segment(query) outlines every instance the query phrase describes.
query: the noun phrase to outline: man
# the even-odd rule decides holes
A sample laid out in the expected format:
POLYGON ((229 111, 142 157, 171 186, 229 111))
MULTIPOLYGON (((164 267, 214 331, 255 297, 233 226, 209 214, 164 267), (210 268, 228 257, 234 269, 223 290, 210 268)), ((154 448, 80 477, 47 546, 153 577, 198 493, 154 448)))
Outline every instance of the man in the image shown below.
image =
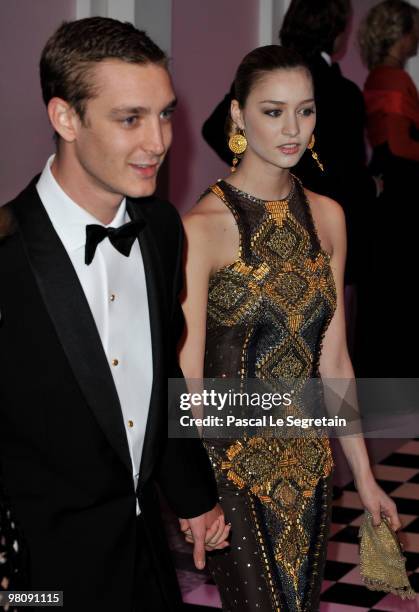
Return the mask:
POLYGON ((63 590, 65 610, 167 611, 180 609, 181 601, 158 509, 157 482, 182 522, 182 527, 195 541, 194 556, 197 567, 204 567, 204 548, 224 548, 228 531, 217 498, 210 466, 199 441, 167 439, 167 378, 182 376, 176 361, 176 345, 184 325, 177 298, 181 285, 182 237, 180 219, 172 206, 153 197, 157 173, 171 142, 171 120, 175 99, 164 54, 146 35, 127 23, 96 17, 63 24, 50 39, 43 51, 40 66, 42 92, 57 141, 57 151, 43 171, 3 212, 13 229, 0 245, 1 310, 0 343, 0 455, 4 489, 27 552, 28 590, 63 590))

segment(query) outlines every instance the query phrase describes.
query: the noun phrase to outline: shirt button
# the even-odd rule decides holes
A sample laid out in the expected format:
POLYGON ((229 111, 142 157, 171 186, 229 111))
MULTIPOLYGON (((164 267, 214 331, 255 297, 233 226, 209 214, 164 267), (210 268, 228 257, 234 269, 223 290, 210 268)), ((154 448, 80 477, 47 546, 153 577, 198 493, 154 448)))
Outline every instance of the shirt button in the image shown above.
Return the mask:
POLYGON ((129 428, 132 428, 134 426, 134 422, 132 420, 128 420, 128 424, 129 428))
POLYGON ((110 300, 111 302, 115 301, 116 297, 116 295, 112 293, 110 296, 110 300))
POLYGON ((115 366, 117 366, 119 364, 119 360, 117 359, 113 359, 112 361, 112 365, 115 366))

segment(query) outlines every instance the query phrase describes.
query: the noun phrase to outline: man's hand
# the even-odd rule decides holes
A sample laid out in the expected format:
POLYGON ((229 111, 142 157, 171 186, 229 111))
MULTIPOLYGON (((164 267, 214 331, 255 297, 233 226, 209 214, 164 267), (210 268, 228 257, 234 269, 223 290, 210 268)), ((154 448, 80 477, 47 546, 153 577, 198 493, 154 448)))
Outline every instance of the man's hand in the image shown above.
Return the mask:
POLYGON ((230 531, 231 525, 225 523, 225 518, 221 505, 217 504, 213 509, 199 516, 188 519, 179 519, 181 531, 185 534, 185 540, 194 545, 193 555, 195 566, 199 569, 205 568, 205 550, 209 551, 217 549, 222 549, 229 546, 227 539, 230 531))

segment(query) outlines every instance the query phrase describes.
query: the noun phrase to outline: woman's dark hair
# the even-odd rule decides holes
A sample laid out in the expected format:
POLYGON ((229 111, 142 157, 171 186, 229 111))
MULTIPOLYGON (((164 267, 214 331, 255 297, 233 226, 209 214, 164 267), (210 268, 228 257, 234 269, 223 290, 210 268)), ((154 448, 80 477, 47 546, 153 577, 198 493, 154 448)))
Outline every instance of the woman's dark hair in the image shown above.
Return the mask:
POLYGON ((302 68, 311 76, 310 70, 302 58, 296 51, 288 49, 278 45, 269 45, 254 49, 244 57, 237 70, 234 83, 234 98, 238 100, 240 106, 242 109, 251 90, 258 81, 267 73, 277 70, 288 70, 302 68))
POLYGON ((282 27, 279 33, 281 43, 286 47, 297 50, 305 58, 310 58, 322 52, 333 53, 334 44, 338 35, 345 31, 351 11, 350 0, 293 0, 284 18, 282 27))

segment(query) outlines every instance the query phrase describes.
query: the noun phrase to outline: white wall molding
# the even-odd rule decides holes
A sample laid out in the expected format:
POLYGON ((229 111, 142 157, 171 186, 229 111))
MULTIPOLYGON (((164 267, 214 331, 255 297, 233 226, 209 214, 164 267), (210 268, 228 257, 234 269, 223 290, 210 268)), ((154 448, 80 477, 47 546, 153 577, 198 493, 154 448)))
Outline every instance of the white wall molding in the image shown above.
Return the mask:
POLYGON ((261 45, 278 44, 279 40, 278 33, 282 23, 283 18, 290 4, 290 0, 259 0, 259 44, 261 45))
POLYGON ((133 23, 139 28, 146 31, 149 36, 165 51, 170 55, 171 49, 172 19, 172 0, 76 0, 76 18, 78 19, 93 16, 111 17, 122 21, 127 21, 133 23))
POLYGON ((138 28, 146 31, 153 41, 161 47, 167 54, 171 55, 172 39, 172 4, 173 0, 134 0, 135 8, 135 23, 138 28))
MULTIPOLYGON (((415 82, 417 88, 419 88, 419 55, 417 55, 409 60, 407 65, 407 69, 410 74, 415 82)), ((412 5, 419 9, 419 0, 409 0, 412 5)))
POLYGON ((259 44, 260 46, 272 44, 272 20, 274 8, 273 6, 274 0, 259 0, 259 44))
POLYGON ((91 16, 99 16, 110 17, 124 21, 135 22, 135 0, 76 0, 76 18, 83 18, 91 16))
POLYGON ((91 5, 91 1, 89 0, 76 0, 76 18, 78 19, 85 18, 91 16, 91 9, 92 11, 91 5))
POLYGON ((135 22, 136 5, 135 0, 108 0, 108 16, 122 21, 128 21, 132 23, 136 23, 135 22))

